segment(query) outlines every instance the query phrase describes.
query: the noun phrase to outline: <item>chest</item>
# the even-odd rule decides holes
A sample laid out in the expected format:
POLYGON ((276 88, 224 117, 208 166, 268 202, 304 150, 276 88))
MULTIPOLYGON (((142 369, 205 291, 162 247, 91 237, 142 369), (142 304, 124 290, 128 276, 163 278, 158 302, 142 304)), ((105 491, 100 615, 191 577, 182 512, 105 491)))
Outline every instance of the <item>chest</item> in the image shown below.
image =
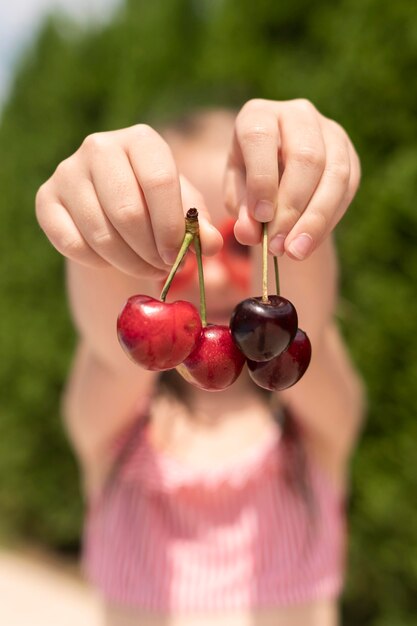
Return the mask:
POLYGON ((210 469, 218 465, 236 461, 279 433, 279 428, 270 411, 258 403, 249 403, 248 406, 237 409, 214 407, 203 414, 190 414, 183 405, 162 402, 152 409, 150 422, 147 427, 147 437, 154 450, 187 466, 197 470, 210 469))

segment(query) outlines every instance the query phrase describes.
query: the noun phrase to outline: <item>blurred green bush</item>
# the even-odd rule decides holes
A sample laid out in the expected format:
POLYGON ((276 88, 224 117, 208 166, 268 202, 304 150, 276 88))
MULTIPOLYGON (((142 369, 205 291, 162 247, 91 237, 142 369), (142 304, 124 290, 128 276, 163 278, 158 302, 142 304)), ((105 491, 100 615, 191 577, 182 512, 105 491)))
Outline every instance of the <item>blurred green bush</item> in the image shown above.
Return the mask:
POLYGON ((2 295, 1 344, 0 533, 36 539, 63 550, 78 545, 82 509, 76 465, 68 449, 60 420, 59 399, 75 338, 66 309, 62 258, 52 250, 36 223, 33 208, 36 190, 61 160, 73 152, 89 132, 124 127, 139 121, 159 121, 200 105, 239 105, 253 96, 277 99, 308 97, 325 114, 339 121, 349 131, 363 162, 363 182, 358 197, 336 233, 343 267, 340 322, 369 390, 369 420, 353 466, 349 579, 344 604, 346 625, 400 626, 417 624, 417 532, 415 498, 417 489, 415 395, 417 379, 416 285, 417 281, 417 157, 417 82, 412 78, 417 66, 417 26, 413 3, 406 0, 326 0, 290 2, 270 0, 129 0, 109 26, 84 31, 62 18, 49 19, 34 46, 23 56, 0 126, 0 183, 1 245, 0 290, 2 295))

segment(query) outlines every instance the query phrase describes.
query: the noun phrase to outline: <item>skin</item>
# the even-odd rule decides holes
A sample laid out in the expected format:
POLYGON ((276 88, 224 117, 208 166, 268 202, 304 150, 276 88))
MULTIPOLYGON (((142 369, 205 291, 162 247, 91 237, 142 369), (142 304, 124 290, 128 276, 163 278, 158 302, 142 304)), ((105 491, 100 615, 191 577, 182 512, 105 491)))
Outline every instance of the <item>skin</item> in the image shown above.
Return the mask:
MULTIPOLYGON (((251 100, 234 116, 222 110, 200 114, 198 131, 185 138, 172 129, 164 129, 163 135, 144 125, 89 136, 76 153, 65 160, 39 190, 36 200, 37 219, 54 247, 67 258, 68 291, 71 310, 80 338, 62 403, 68 433, 80 461, 87 497, 93 497, 100 489, 110 465, 109 444, 133 420, 155 386, 158 374, 140 369, 127 359, 116 340, 115 320, 126 299, 136 292, 158 297, 161 284, 180 245, 184 230, 183 214, 191 205, 199 208, 209 322, 226 324, 237 301, 260 292, 260 246, 251 249, 254 272, 246 289, 231 283, 228 270, 216 255, 223 243, 217 228, 231 212, 236 217, 235 234, 241 243, 253 245, 260 241, 261 221, 268 221, 270 250, 280 255, 281 293, 296 305, 300 325, 310 336, 314 354, 308 371, 297 385, 279 394, 279 400, 291 406, 303 429, 306 449, 324 469, 337 489, 345 489, 348 462, 359 432, 364 411, 362 383, 349 358, 333 317, 337 298, 337 264, 331 232, 353 199, 360 180, 359 160, 346 133, 339 125, 321 115, 310 102, 299 100, 284 102, 251 100), (302 246, 294 245, 300 235, 302 246)), ((264 399, 244 372, 234 385, 222 393, 209 393, 187 385, 188 406, 161 396, 153 399, 150 437, 155 447, 195 467, 204 467, 215 454, 218 459, 237 457, 276 426, 264 399)), ((338 620, 335 600, 324 600, 307 605, 234 616, 236 626, 273 624, 334 626, 338 620)), ((108 624, 158 626, 188 626, 188 622, 174 615, 160 621, 108 606, 108 624)), ((186 299, 198 305, 197 276, 188 285, 169 293, 172 299, 186 299)), ((215 623, 232 624, 232 616, 216 616, 215 623)), ((208 616, 192 622, 206 625, 214 623, 208 616)), ((275 293, 273 275, 270 271, 270 293, 275 293)))

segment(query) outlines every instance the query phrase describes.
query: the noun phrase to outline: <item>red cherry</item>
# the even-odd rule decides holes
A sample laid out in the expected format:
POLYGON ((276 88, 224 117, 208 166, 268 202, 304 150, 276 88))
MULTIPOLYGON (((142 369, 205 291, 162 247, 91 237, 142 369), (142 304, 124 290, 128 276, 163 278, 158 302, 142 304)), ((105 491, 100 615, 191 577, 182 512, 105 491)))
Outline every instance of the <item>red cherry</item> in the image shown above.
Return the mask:
POLYGON ((146 295, 134 295, 129 298, 118 317, 117 324, 117 329, 119 341, 125 351, 134 362, 149 370, 160 371, 174 368, 180 363, 193 351, 202 329, 200 317, 196 308, 189 302, 180 300, 172 303, 163 302, 146 295))
POLYGON ((258 362, 247 359, 247 362, 250 376, 257 385, 266 389, 276 391, 285 389, 290 387, 300 380, 309 366, 311 355, 311 343, 306 333, 300 329, 298 329, 295 337, 286 350, 271 360, 263 362, 258 362))
POLYGON ((195 386, 210 391, 218 391, 229 387, 238 377, 244 365, 245 358, 233 341, 228 327, 221 325, 210 325, 202 329, 200 337, 194 350, 177 369, 184 379, 195 386))

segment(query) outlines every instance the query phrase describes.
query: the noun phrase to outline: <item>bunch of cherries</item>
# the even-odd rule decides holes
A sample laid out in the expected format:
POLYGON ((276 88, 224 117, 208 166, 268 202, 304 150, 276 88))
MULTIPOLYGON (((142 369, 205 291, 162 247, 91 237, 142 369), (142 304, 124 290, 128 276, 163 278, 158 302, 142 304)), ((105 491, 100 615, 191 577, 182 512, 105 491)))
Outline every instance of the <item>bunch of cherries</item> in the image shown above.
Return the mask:
MULTIPOLYGON (((246 360, 250 376, 256 384, 268 390, 282 390, 295 384, 307 370, 311 357, 311 344, 305 332, 299 329, 296 309, 290 301, 279 295, 267 295, 267 238, 266 223, 263 228, 263 296, 245 299, 236 306, 231 316, 230 325, 207 324, 204 282, 197 209, 192 208, 186 213, 186 231, 181 248, 161 293, 160 300, 144 295, 131 296, 118 316, 117 331, 120 344, 133 361, 148 370, 161 371, 176 368, 183 378, 199 388, 211 391, 218 391, 227 388, 239 377, 246 360), (200 292, 200 315, 194 305, 184 300, 167 303, 165 301, 169 288, 177 270, 193 241, 197 258, 200 292)), ((277 293, 279 293, 277 260, 274 258, 277 293)))

